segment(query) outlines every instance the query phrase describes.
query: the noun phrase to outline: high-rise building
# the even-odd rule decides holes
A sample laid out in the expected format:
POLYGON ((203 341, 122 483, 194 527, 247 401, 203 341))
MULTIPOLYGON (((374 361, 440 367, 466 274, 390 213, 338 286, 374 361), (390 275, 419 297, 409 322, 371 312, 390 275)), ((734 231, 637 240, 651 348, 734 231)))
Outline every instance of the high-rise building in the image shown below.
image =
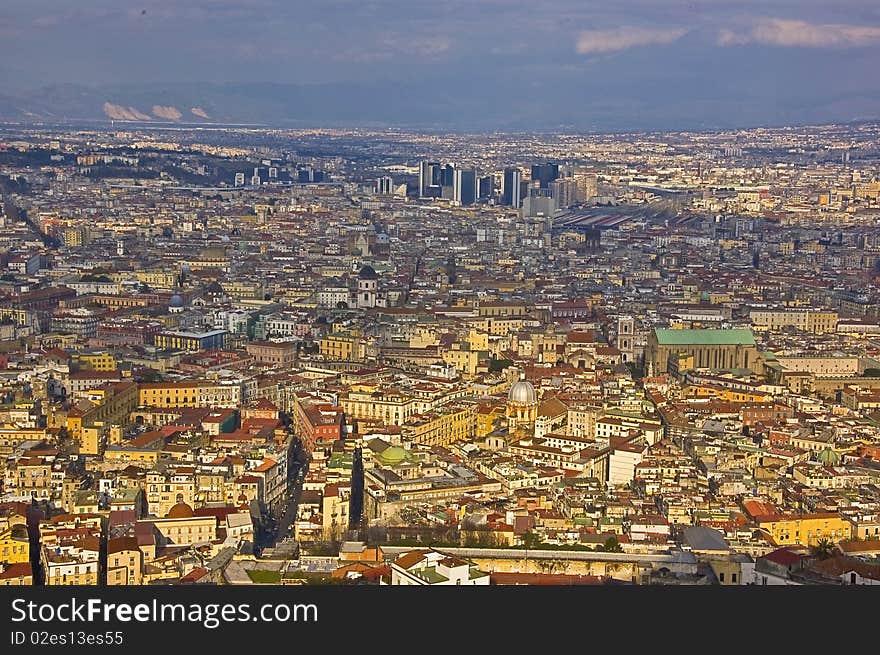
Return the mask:
POLYGON ((477 183, 477 198, 482 199, 488 198, 492 195, 493 189, 493 175, 486 175, 478 178, 477 183))
POLYGON ((477 193, 476 185, 477 181, 476 171, 473 169, 455 169, 453 177, 453 201, 461 205, 470 205, 474 203, 476 199, 477 193))
POLYGON ((382 195, 390 195, 393 191, 393 179, 389 176, 384 176, 376 180, 375 189, 376 193, 382 195))
POLYGON ((453 164, 446 164, 441 171, 441 176, 440 185, 446 187, 450 187, 454 185, 454 177, 456 169, 453 164))
POLYGON ((523 217, 535 217, 539 216, 552 217, 559 208, 557 198, 553 196, 550 190, 530 187, 528 194, 522 201, 521 210, 523 217))
POLYGON ((559 178, 559 165, 554 163, 546 163, 542 164, 536 164, 531 166, 531 177, 533 181, 538 181, 542 189, 549 188, 549 184, 559 178))
POLYGON ((441 180, 441 165, 437 162, 422 161, 420 164, 419 175, 419 197, 440 197, 439 188, 437 191, 431 190, 431 187, 439 187, 441 180))
POLYGON ((570 207, 578 202, 578 182, 573 178, 560 178, 550 183, 549 187, 551 196, 556 199, 556 206, 559 208, 566 208, 570 207))
POLYGON ((521 171, 517 168, 504 168, 502 184, 502 205, 518 208, 521 206, 521 171))
POLYGON ((581 173, 576 175, 572 178, 578 182, 577 202, 587 202, 598 195, 598 176, 593 173, 581 173))

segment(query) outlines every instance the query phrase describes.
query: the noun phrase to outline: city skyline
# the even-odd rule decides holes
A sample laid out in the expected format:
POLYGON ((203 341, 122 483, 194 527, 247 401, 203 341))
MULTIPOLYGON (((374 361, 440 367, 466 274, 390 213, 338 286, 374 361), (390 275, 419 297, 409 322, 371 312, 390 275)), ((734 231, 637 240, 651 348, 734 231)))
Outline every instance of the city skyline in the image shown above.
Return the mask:
POLYGON ((653 134, 465 134, 369 129, 249 129, 119 122, 113 127, 4 125, 0 134, 0 583, 14 586, 275 585, 753 585, 876 585, 880 574, 880 123, 653 134))

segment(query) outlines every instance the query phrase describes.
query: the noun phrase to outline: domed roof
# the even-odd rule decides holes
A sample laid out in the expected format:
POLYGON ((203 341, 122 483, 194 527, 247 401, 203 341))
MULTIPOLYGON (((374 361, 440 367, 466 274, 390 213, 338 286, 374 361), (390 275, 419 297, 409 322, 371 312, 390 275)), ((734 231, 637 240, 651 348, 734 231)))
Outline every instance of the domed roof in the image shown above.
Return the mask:
POLYGON ((179 502, 170 508, 168 513, 166 514, 166 518, 177 519, 186 518, 190 518, 194 516, 193 508, 184 502, 179 502))
POLYGON ((525 380, 520 380, 513 384, 509 391, 508 400, 513 402, 527 404, 537 403, 537 394, 532 384, 525 380))
POLYGON ((826 446, 823 450, 819 452, 817 458, 819 462, 825 466, 832 466, 837 465, 840 461, 840 455, 829 446, 826 446))
POLYGON ((378 279, 378 275, 372 267, 368 265, 364 265, 361 269, 357 277, 362 280, 374 280, 378 279))
POLYGON ((170 299, 169 304, 170 307, 178 308, 184 306, 184 301, 182 296, 178 294, 174 294, 170 299))
POLYGON ((404 448, 397 446, 390 446, 381 453, 380 456, 384 463, 391 464, 401 463, 407 457, 407 453, 404 448))

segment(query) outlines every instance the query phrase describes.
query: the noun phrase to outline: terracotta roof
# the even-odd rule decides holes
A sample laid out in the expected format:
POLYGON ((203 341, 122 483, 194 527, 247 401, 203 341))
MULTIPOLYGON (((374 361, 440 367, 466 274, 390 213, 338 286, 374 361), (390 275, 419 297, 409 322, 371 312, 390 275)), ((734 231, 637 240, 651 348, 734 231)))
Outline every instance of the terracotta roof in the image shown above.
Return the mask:
POLYGON ((24 577, 32 577, 32 571, 30 563, 15 563, 9 565, 4 571, 0 572, 0 580, 24 577))
POLYGON ((785 567, 789 567, 802 561, 806 557, 787 548, 781 548, 762 556, 767 560, 785 567))
POLYGON ((837 577, 848 573, 853 572, 864 578, 868 578, 874 580, 880 580, 880 565, 872 564, 853 558, 843 556, 839 556, 818 562, 813 565, 813 569, 825 574, 837 577))
POLYGON ((863 541, 855 541, 840 543, 838 547, 845 553, 859 553, 880 552, 880 540, 867 540, 863 541))
POLYGON ((107 550, 108 555, 119 552, 128 551, 138 551, 138 541, 137 537, 132 536, 130 537, 120 537, 108 539, 107 550))
POLYGON ((426 554, 430 551, 424 550, 414 550, 400 555, 395 561, 396 564, 402 568, 407 570, 424 559, 426 554))

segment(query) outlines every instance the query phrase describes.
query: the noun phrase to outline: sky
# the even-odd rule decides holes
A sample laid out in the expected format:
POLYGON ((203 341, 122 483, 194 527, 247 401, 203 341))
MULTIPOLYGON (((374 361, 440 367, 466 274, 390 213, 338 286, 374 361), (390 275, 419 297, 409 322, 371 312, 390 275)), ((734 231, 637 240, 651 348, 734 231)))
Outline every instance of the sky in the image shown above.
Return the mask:
MULTIPOLYGON (((6 93, 19 93, 54 84, 101 85, 176 85, 260 83, 357 86, 360 96, 380 104, 391 88, 409 104, 414 93, 434 97, 461 121, 496 120, 506 111, 527 121, 589 126, 593 119, 626 116, 629 123, 682 125, 771 124, 880 117, 880 2, 874 0, 619 0, 600 2, 585 0, 201 0, 32 0, 0 3, 0 79, 6 93)), ((400 115, 389 106, 384 110, 392 122, 400 115)))

